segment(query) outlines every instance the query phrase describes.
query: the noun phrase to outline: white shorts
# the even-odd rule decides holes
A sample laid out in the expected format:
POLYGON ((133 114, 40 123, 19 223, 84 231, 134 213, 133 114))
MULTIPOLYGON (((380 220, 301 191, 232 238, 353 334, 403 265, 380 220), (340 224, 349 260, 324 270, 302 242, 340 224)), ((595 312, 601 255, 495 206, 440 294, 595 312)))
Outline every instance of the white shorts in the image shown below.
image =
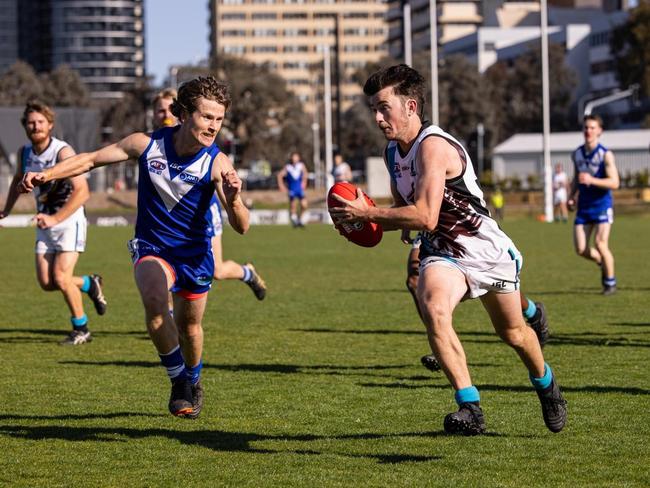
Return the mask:
POLYGON ((37 228, 35 251, 36 254, 49 254, 59 252, 84 252, 87 232, 87 222, 83 208, 81 207, 65 220, 48 229, 43 229, 37 228))
POLYGON ((567 193, 566 188, 560 188, 554 191, 554 205, 558 205, 558 204, 567 202, 567 193))
POLYGON ((212 231, 214 236, 222 235, 223 231, 223 221, 221 213, 221 208, 218 203, 214 203, 210 206, 210 210, 212 217, 212 231))
POLYGON ((515 249, 510 249, 507 255, 510 259, 505 259, 501 262, 490 268, 486 269, 480 269, 447 257, 441 256, 429 256, 423 259, 420 264, 420 276, 426 267, 435 265, 458 269, 462 272, 465 277, 468 288, 468 292, 463 299, 480 297, 490 291, 498 293, 510 293, 519 289, 520 278, 519 277, 523 261, 521 254, 515 249))

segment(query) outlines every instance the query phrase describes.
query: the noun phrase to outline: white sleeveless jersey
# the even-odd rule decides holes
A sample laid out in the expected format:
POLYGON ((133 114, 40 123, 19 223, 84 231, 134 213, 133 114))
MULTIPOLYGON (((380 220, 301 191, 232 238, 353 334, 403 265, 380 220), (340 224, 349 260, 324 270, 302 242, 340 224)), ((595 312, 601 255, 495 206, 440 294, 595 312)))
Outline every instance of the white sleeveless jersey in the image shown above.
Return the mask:
MULTIPOLYGON (((72 192, 72 182, 68 179, 62 179, 49 182, 43 185, 37 186, 33 192, 36 202, 38 212, 53 215, 66 203, 72 192)), ((54 166, 57 162, 60 151, 64 148, 70 146, 65 142, 51 136, 50 143, 42 153, 37 154, 33 151, 33 147, 30 143, 23 147, 21 153, 21 161, 23 173, 28 172, 41 172, 54 166)), ((84 213, 83 206, 74 213, 84 213)))
POLYGON ((444 138, 457 149, 463 166, 462 172, 459 176, 446 180, 437 226, 433 232, 422 232, 422 250, 428 255, 440 256, 459 262, 465 266, 480 269, 488 269, 505 260, 512 260, 513 253, 518 253, 510 238, 501 230, 495 220, 491 218, 478 183, 469 155, 457 140, 436 125, 424 126, 407 154, 402 155, 396 141, 391 141, 387 146, 384 154, 388 169, 399 193, 407 204, 415 204, 415 186, 419 174, 417 159, 420 145, 425 138, 433 136, 444 138))

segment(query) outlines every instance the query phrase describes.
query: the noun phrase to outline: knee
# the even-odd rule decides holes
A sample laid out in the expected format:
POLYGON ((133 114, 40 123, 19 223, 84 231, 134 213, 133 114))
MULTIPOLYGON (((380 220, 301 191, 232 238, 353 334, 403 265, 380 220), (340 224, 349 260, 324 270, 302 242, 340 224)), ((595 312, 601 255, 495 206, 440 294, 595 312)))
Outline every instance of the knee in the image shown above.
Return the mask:
POLYGON ((219 267, 215 266, 214 272, 213 276, 215 280, 222 280, 224 279, 224 275, 223 271, 219 265, 219 267))
POLYGON ((52 289, 65 290, 70 286, 71 282, 71 277, 64 273, 56 272, 54 274, 52 286, 55 287, 52 289))
POLYGON ((451 313, 448 308, 437 304, 432 304, 428 303, 425 308, 426 325, 431 334, 435 336, 441 334, 443 330, 451 326, 451 313))
POLYGON ((164 320, 164 317, 169 314, 169 303, 167 295, 148 291, 141 292, 142 302, 145 309, 147 324, 149 328, 157 329, 161 325, 164 320))
POLYGON ((605 253, 609 251, 608 244, 609 243, 605 240, 600 239, 596 239, 594 243, 595 247, 600 254, 605 253))
POLYGON ((188 324, 179 324, 178 330, 180 335, 186 340, 192 341, 194 339, 202 337, 203 333, 202 327, 200 323, 190 323, 188 324))
POLYGON ((499 334, 500 338, 507 344, 512 347, 517 349, 523 347, 525 342, 526 332, 526 326, 522 324, 521 326, 512 328, 508 328, 500 331, 499 334))
POLYGON ((590 251, 588 247, 586 246, 575 246, 575 251, 578 256, 586 258, 590 258, 590 251))

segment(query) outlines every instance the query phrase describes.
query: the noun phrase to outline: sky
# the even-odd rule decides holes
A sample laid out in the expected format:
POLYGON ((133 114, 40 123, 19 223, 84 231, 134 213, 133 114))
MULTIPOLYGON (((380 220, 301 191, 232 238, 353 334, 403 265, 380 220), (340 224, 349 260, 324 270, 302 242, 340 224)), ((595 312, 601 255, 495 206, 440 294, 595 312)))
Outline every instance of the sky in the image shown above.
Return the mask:
POLYGON ((199 61, 207 58, 209 51, 209 17, 208 0, 144 0, 145 14, 145 61, 147 75, 154 75, 154 84, 161 85, 169 73, 169 67, 176 64, 194 64, 199 61))

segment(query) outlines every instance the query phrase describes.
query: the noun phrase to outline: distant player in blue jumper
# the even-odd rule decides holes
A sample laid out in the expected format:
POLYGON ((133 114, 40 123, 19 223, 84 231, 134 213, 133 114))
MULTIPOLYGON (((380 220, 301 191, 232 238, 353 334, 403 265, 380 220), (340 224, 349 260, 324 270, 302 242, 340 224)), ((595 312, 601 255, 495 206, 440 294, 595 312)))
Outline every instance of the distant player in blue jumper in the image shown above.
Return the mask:
POLYGON ((135 280, 144 306, 147 329, 172 383, 169 410, 173 415, 188 418, 197 418, 203 405, 203 390, 200 380, 202 364, 203 334, 202 321, 213 276, 214 264, 211 246, 209 207, 215 190, 234 230, 243 234, 249 229, 249 213, 241 198, 242 183, 230 160, 214 143, 231 102, 229 88, 212 77, 200 77, 182 84, 170 109, 181 125, 159 129, 151 134, 134 133, 116 143, 91 153, 80 154, 42 172, 26 172, 22 182, 22 191, 29 191, 50 181, 82 174, 95 168, 136 158, 139 166, 137 217, 134 239, 129 242, 134 268, 135 280), (173 294, 173 317, 169 312, 169 291, 173 294))
POLYGON ((574 226, 574 242, 576 253, 584 258, 595 262, 601 267, 602 295, 611 295, 615 293, 617 284, 615 276, 614 258, 608 244, 613 218, 613 204, 612 191, 619 188, 619 177, 613 153, 598 142, 603 130, 602 119, 597 115, 586 115, 584 119, 583 131, 585 143, 576 149, 572 155, 575 172, 568 204, 571 207, 575 206, 575 197, 578 193, 577 210, 574 226), (594 234, 594 247, 589 245, 592 234, 594 234))
MULTIPOLYGON (((102 278, 98 274, 74 276, 74 270, 80 254, 85 250, 87 226, 84 205, 90 195, 86 178, 78 176, 41 186, 33 193, 36 199, 37 213, 34 219, 37 229, 35 249, 37 280, 44 291, 61 291, 71 314, 72 331, 60 344, 65 345, 80 345, 91 341, 92 337, 88 327, 88 319, 83 307, 82 292, 87 293, 93 302, 98 314, 102 315, 106 312, 107 304, 102 288, 102 278)), ((9 190, 4 210, 0 211, 0 219, 9 215, 19 195, 19 186, 26 171, 43 171, 58 165, 63 160, 74 155, 75 151, 66 142, 52 136, 55 118, 54 110, 39 101, 27 102, 21 121, 30 142, 19 150, 16 171, 9 190)))
POLYGON ((305 193, 308 178, 307 169, 298 152, 293 152, 290 156, 290 160, 278 174, 277 179, 278 185, 281 191, 287 193, 289 198, 289 207, 291 223, 295 227, 304 227, 308 205, 305 193))

